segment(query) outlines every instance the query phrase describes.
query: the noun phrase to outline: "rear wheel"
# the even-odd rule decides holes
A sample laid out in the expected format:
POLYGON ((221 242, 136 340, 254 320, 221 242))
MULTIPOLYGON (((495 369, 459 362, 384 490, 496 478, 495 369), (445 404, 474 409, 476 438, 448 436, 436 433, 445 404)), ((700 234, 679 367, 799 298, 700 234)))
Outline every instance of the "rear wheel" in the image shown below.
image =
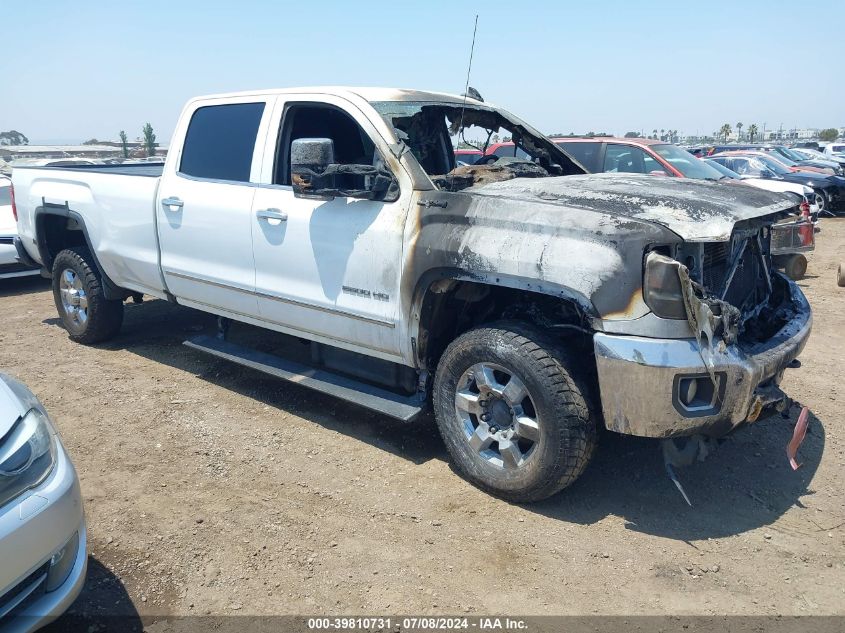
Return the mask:
POLYGON ((571 367, 558 343, 533 326, 508 322, 475 329, 464 334, 450 344, 438 364, 434 387, 435 414, 439 430, 457 469, 476 485, 503 498, 518 502, 536 501, 552 495, 573 482, 582 473, 593 453, 596 440, 596 426, 588 408, 586 394, 571 373, 571 367))
POLYGON ((54 260, 52 272, 52 284, 55 304, 63 324, 71 339, 78 343, 91 344, 106 340, 114 336, 121 328, 123 316, 123 302, 119 300, 110 300, 105 297, 101 280, 89 251, 84 247, 75 247, 61 251, 54 260))
POLYGON ((845 287, 845 262, 839 264, 837 275, 837 283, 839 287, 845 287))

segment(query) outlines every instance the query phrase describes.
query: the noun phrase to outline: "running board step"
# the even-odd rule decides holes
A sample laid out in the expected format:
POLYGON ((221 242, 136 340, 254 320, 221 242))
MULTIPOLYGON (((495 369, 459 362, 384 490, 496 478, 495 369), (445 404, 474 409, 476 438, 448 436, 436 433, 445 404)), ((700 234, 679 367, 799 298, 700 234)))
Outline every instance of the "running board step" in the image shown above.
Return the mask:
POLYGON ((412 421, 423 409, 423 403, 415 396, 404 396, 321 369, 316 368, 242 346, 214 337, 203 335, 184 341, 184 345, 209 354, 262 372, 344 400, 402 421, 412 421))

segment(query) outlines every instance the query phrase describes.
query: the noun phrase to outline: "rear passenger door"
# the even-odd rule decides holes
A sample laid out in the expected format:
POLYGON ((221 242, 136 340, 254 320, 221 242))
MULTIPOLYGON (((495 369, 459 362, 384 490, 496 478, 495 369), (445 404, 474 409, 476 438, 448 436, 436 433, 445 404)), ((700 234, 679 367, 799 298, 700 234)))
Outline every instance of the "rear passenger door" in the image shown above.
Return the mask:
POLYGON ((216 312, 224 311, 232 316, 257 314, 254 265, 252 254, 252 204, 261 162, 266 123, 271 107, 264 98, 245 97, 202 101, 187 109, 173 137, 184 140, 175 157, 167 163, 158 194, 157 213, 162 269, 168 289, 181 303, 216 312))

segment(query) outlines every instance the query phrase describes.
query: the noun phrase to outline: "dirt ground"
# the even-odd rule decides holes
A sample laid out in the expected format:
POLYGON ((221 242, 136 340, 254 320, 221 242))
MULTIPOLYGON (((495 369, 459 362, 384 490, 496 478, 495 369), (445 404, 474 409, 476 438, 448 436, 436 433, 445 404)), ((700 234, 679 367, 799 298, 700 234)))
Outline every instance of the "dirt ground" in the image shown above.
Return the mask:
POLYGON ((694 505, 689 508, 666 476, 656 441, 604 434, 595 461, 576 484, 548 501, 530 506, 509 505, 476 489, 454 473, 431 420, 403 425, 256 372, 204 356, 181 345, 185 338, 214 328, 213 317, 157 300, 128 306, 122 334, 107 345, 87 348, 70 342, 58 322, 47 282, 39 279, 0 281, 0 369, 22 379, 37 393, 55 419, 80 476, 89 527, 90 568, 85 590, 70 612, 88 617, 110 612, 155 617, 192 614, 845 614, 845 421, 845 289, 835 286, 836 265, 845 255, 845 219, 825 219, 803 287, 814 308, 814 331, 798 369, 787 372, 785 391, 813 412, 809 435, 800 452, 801 469, 793 473, 784 454, 799 409, 734 433, 709 460, 679 472, 694 505))

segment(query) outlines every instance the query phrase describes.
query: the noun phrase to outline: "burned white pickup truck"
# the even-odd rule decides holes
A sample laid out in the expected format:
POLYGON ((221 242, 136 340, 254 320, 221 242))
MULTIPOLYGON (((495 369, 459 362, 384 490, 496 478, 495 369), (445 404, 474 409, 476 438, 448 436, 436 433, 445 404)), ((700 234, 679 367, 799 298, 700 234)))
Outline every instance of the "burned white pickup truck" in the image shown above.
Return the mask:
POLYGON ((778 382, 806 343, 811 327, 811 309, 798 287, 771 267, 771 223, 798 210, 795 201, 780 194, 699 181, 616 174, 586 175, 582 167, 535 129, 505 111, 475 99, 428 92, 381 89, 311 88, 263 91, 197 98, 185 106, 164 165, 14 169, 20 258, 52 275, 56 307, 72 339, 90 345, 115 335, 121 326, 124 299, 150 295, 219 315, 220 335, 189 340, 192 347, 408 421, 432 404, 441 435, 458 469, 479 486, 508 499, 526 501, 545 498, 576 480, 592 457, 599 423, 613 431, 649 437, 720 436, 787 403, 778 382), (311 364, 235 344, 227 326, 232 320, 260 326, 309 342, 311 364), (496 133, 514 139, 514 155, 486 165, 456 167, 453 149, 459 140, 484 147, 496 133))

